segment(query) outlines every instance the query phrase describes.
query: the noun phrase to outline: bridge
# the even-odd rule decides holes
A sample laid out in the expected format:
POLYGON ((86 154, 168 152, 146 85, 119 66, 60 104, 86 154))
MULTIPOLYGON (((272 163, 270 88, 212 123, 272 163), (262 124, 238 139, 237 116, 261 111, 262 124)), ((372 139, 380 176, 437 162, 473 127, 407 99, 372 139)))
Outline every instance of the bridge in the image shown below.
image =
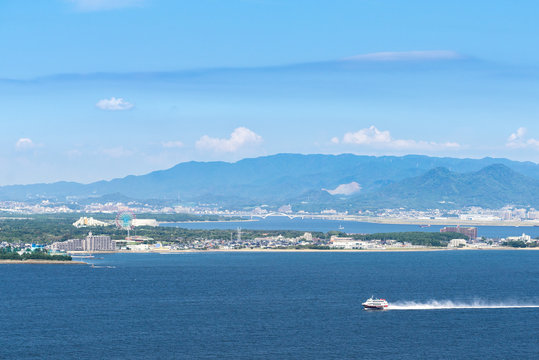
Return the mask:
POLYGON ((290 219, 299 218, 304 218, 304 216, 300 215, 293 215, 280 212, 269 212, 271 213, 263 214, 251 214, 251 218, 256 217, 264 219, 271 216, 272 217, 282 216, 287 217, 290 219))

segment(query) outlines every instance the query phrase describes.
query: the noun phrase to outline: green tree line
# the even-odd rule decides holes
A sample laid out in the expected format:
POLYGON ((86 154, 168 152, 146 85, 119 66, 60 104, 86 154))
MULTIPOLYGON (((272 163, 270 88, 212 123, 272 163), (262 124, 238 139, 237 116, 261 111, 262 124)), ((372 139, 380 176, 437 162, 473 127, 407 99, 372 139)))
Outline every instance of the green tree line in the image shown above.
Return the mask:
POLYGON ((18 253, 16 249, 9 247, 5 248, 0 248, 0 260, 27 260, 31 259, 42 260, 67 261, 71 261, 72 257, 68 255, 51 255, 44 251, 39 251, 39 250, 28 252, 23 252, 22 255, 18 253))
POLYGON ((391 240, 395 240, 401 242, 408 242, 414 245, 441 247, 447 247, 450 240, 465 237, 462 234, 451 232, 442 233, 438 232, 396 232, 392 233, 359 234, 352 235, 353 238, 359 240, 380 240, 384 241, 391 240))

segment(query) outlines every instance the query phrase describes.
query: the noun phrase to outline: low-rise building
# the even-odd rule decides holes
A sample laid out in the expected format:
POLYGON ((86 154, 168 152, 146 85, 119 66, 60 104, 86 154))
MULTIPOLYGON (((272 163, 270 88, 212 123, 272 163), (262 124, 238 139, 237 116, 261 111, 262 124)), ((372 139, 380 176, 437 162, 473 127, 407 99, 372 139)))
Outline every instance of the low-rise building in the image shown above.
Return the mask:
POLYGON ((523 233, 521 236, 511 236, 506 238, 506 241, 521 241, 525 243, 532 243, 537 242, 537 240, 532 238, 531 236, 523 233))
POLYGON ((463 247, 461 246, 466 246, 467 242, 466 239, 453 239, 449 241, 448 247, 454 248, 463 247))
POLYGON ((332 236, 329 245, 330 248, 335 249, 386 249, 383 245, 376 241, 367 241, 357 240, 350 237, 344 237, 332 236))
POLYGON ((159 224, 156 219, 133 219, 132 224, 132 226, 138 227, 143 226, 148 226, 155 227, 159 226, 159 224))

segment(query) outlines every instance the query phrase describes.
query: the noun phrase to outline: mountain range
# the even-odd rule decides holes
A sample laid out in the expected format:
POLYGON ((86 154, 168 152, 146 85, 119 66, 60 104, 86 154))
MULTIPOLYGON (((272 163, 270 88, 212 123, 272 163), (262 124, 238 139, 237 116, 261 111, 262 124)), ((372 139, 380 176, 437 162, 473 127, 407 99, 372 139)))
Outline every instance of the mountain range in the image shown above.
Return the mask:
POLYGON ((284 204, 291 204, 294 209, 318 210, 328 208, 356 210, 382 208, 459 208, 471 206, 495 208, 510 204, 522 206, 539 207, 539 165, 532 162, 521 162, 497 158, 469 159, 445 158, 411 155, 400 157, 396 156, 322 155, 279 154, 263 157, 244 159, 234 163, 220 162, 185 162, 168 169, 147 174, 85 184, 70 182, 59 182, 47 184, 0 186, 0 200, 28 201, 46 199, 63 202, 100 202, 137 200, 142 201, 163 201, 200 204, 212 204, 228 208, 242 208, 259 206, 263 204, 276 208, 284 204))

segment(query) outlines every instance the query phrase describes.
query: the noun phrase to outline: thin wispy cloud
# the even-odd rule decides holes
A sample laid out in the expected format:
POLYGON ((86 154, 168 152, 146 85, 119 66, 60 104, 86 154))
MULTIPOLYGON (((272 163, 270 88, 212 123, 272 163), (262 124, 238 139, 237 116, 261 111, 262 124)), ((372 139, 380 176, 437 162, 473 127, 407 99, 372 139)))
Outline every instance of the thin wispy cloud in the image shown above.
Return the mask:
POLYGON ((244 147, 250 145, 260 144, 263 140, 262 137, 246 127, 238 127, 231 133, 229 138, 216 138, 205 135, 200 138, 196 143, 196 148, 203 150, 210 150, 218 152, 235 152, 244 147))
POLYGON ((454 51, 446 50, 428 50, 424 51, 414 51, 392 52, 380 52, 364 54, 360 54, 342 59, 348 61, 361 61, 384 62, 413 61, 422 61, 445 60, 455 60, 464 58, 464 56, 454 51))
POLYGON ((331 142, 335 144, 343 144, 392 149, 403 150, 453 150, 461 148, 461 144, 454 142, 446 142, 442 143, 430 141, 417 140, 397 139, 393 138, 388 130, 380 130, 373 125, 355 132, 347 132, 341 139, 337 137, 332 138, 331 142))
POLYGON ((29 138, 20 138, 15 144, 15 146, 16 150, 21 151, 29 150, 35 148, 36 146, 36 144, 29 138))
POLYGON ((132 109, 134 105, 131 103, 127 101, 122 98, 118 98, 112 97, 109 99, 104 99, 100 100, 96 103, 96 107, 103 110, 114 111, 119 111, 132 109))
POLYGON ((534 148, 539 149, 539 140, 534 138, 530 138, 526 136, 528 130, 524 127, 520 127, 513 133, 507 138, 506 146, 510 148, 534 148))
POLYGON ((68 2, 73 4, 78 11, 90 12, 95 11, 102 11, 111 10, 130 7, 134 7, 141 6, 144 2, 144 0, 67 0, 68 2))
POLYGON ((165 141, 167 142, 162 142, 162 146, 165 148, 169 149, 180 148, 184 147, 184 143, 180 141, 165 141))
MULTIPOLYGON (((116 82, 133 81, 142 81, 145 86, 148 81, 166 81, 187 83, 192 81, 199 82, 201 76, 209 78, 215 76, 219 77, 219 82, 225 77, 230 77, 230 81, 237 81, 238 76, 242 76, 246 73, 263 74, 270 70, 277 76, 287 76, 294 73, 289 70, 302 70, 319 71, 319 66, 337 66, 342 71, 347 71, 351 69, 358 70, 354 67, 342 66, 351 64, 396 63, 413 64, 425 62, 466 60, 482 61, 481 59, 461 54, 457 52, 448 50, 434 50, 427 51, 382 52, 363 54, 342 58, 331 59, 324 62, 310 62, 288 63, 272 65, 225 67, 192 68, 186 68, 182 70, 146 71, 125 71, 78 73, 57 73, 50 75, 24 79, 24 83, 33 82, 45 83, 58 81, 83 82, 98 80, 108 80, 116 82)), ((508 72, 515 76, 523 73, 523 68, 489 64, 482 68, 474 68, 475 72, 490 74, 489 69, 494 68, 508 72)), ((525 71, 528 81, 530 76, 537 79, 537 70, 525 71)), ((0 77, 0 81, 21 81, 21 79, 5 78, 0 77)))

